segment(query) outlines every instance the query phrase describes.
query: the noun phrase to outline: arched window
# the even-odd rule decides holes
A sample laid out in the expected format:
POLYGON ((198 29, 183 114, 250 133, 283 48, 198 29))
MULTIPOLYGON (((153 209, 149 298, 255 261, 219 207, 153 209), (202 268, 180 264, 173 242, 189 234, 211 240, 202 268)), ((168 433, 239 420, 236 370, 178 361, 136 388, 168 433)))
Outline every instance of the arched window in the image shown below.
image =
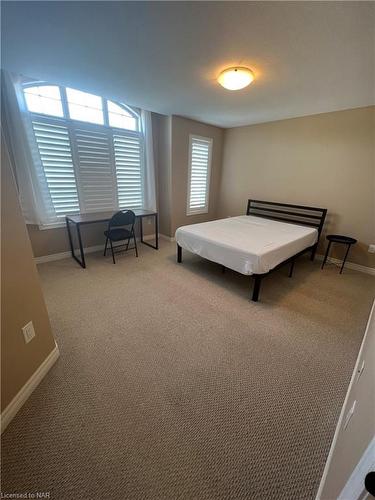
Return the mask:
POLYGON ((106 125, 110 127, 136 131, 140 131, 140 117, 138 112, 125 104, 114 102, 93 94, 67 87, 66 88, 55 85, 40 83, 39 85, 29 84, 24 86, 24 93, 27 107, 30 112, 58 117, 63 117, 74 120, 102 125, 106 125))
POLYGON ((61 98, 60 89, 58 86, 52 85, 42 85, 38 86, 27 86, 23 89, 28 110, 32 112, 50 115, 60 117, 64 116, 61 98))
POLYGON ((129 108, 124 105, 118 104, 111 101, 107 101, 109 125, 113 127, 121 128, 131 130, 138 130, 139 126, 139 116, 133 111, 129 108))
POLYGON ((143 204, 143 174, 144 168, 143 137, 138 110, 93 94, 67 87, 38 82, 25 85, 23 89, 26 105, 29 111, 35 139, 52 203, 58 216, 79 212, 91 212, 121 208, 141 208, 143 204))

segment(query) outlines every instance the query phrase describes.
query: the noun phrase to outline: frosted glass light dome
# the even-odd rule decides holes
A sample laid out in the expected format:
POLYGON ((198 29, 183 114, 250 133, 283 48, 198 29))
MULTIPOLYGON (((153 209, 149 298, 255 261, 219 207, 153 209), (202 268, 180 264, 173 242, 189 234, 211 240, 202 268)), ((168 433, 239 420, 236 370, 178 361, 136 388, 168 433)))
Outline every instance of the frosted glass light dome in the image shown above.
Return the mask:
POLYGON ((244 67, 233 67, 227 69, 220 73, 218 78, 218 82, 225 88, 229 90, 238 90, 244 88, 250 84, 254 79, 254 75, 252 71, 248 68, 244 67))

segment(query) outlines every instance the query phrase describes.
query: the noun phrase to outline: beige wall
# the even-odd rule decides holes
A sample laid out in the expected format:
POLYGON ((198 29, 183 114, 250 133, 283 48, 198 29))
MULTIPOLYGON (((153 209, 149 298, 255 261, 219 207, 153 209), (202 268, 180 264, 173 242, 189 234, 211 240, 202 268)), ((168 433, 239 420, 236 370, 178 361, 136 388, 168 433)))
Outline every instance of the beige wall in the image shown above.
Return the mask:
MULTIPOLYGON (((31 241, 33 253, 35 257, 70 251, 69 242, 66 227, 62 227, 50 229, 39 229, 39 227, 34 225, 27 225, 28 234, 31 241)), ((84 247, 103 246, 104 251, 105 239, 104 232, 107 228, 107 223, 99 223, 91 225, 85 225, 81 227, 81 234, 84 247)), ((146 218, 143 223, 144 235, 154 234, 154 222, 152 218, 146 218)), ((74 245, 78 250, 78 241, 75 232, 74 227, 72 227, 74 245)), ((137 221, 135 228, 136 233, 139 234, 139 222, 137 221)))
POLYGON ((158 145, 158 199, 159 221, 159 227, 160 233, 169 236, 171 235, 171 216, 172 194, 172 167, 171 162, 172 120, 170 116, 157 115, 158 145))
POLYGON ((32 251, 25 224, 22 214, 5 144, 2 139, 1 200, 1 307, 2 311, 1 320, 1 409, 5 408, 55 347, 55 342, 52 334, 49 320, 36 268, 33 259, 32 251), (29 344, 25 343, 21 330, 29 321, 33 322, 36 333, 36 337, 29 344))
MULTIPOLYGON (((38 226, 28 225, 27 227, 32 246, 33 253, 35 257, 43 256, 58 253, 69 251, 69 242, 67 232, 65 227, 62 227, 50 229, 39 229, 38 226)), ((96 224, 92 225, 84 226, 81 229, 82 237, 85 247, 89 247, 103 244, 103 249, 105 241, 103 233, 106 228, 106 224, 96 224)), ((78 243, 75 243, 75 247, 78 247, 78 243)), ((75 237, 75 242, 77 241, 75 237)))
POLYGON ((222 153, 224 130, 220 128, 177 116, 172 116, 172 154, 171 158, 172 166, 172 199, 171 222, 171 235, 173 235, 179 226, 197 223, 207 221, 216 218, 217 212, 217 203, 220 183, 222 160, 222 153), (210 185, 209 202, 209 211, 205 214, 199 214, 190 216, 186 215, 187 207, 188 170, 189 154, 189 134, 199 135, 213 139, 213 144, 210 185))
MULTIPOLYGON (((367 248, 370 243, 375 243, 375 169, 374 146, 374 121, 375 107, 363 108, 317 115, 225 130, 223 163, 218 214, 221 218, 245 213, 247 198, 252 198, 323 207, 328 208, 328 219, 325 229, 330 233, 340 233, 356 237, 360 242, 352 249, 349 260, 366 266, 375 267, 375 255, 368 253, 367 248)), ((342 257, 343 248, 335 248, 333 256, 342 257)))

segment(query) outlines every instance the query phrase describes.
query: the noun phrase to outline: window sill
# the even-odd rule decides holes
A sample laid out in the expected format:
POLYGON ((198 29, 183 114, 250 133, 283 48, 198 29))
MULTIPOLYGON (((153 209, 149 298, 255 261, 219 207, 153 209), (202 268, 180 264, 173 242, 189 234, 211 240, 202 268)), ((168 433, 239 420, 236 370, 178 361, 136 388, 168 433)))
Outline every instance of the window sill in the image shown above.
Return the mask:
POLYGON ((202 214, 206 214, 208 213, 208 209, 203 209, 201 210, 191 211, 186 213, 187 216, 192 216, 202 214))
POLYGON ((60 222, 48 224, 42 225, 38 225, 38 229, 41 230, 46 230, 60 228, 66 227, 66 225, 65 220, 64 222, 60 222))

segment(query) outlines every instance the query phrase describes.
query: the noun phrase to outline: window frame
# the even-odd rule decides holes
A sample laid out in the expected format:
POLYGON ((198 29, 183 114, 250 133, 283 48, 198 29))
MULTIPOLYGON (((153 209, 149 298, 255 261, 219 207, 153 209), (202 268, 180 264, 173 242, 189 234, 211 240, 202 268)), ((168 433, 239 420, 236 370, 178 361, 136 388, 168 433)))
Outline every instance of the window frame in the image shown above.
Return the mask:
MULTIPOLYGON (((79 161, 77 164, 77 147, 74 136, 74 131, 77 127, 88 128, 94 131, 97 130, 107 134, 110 140, 111 145, 111 149, 110 153, 113 158, 113 173, 114 190, 116 198, 115 202, 116 208, 120 209, 118 197, 118 183, 115 155, 114 135, 139 138, 140 150, 140 167, 141 189, 142 205, 138 208, 142 208, 144 201, 144 180, 145 170, 144 147, 144 135, 141 124, 141 110, 119 102, 99 96, 102 100, 103 106, 103 124, 96 123, 74 119, 70 117, 69 108, 69 104, 67 100, 66 87, 45 81, 29 81, 22 84, 22 91, 29 87, 54 86, 59 89, 63 113, 62 117, 39 112, 29 111, 24 92, 22 92, 25 108, 32 126, 33 121, 39 120, 43 122, 54 124, 60 124, 66 127, 68 132, 76 187, 78 196, 79 210, 77 213, 85 213, 84 205, 85 201, 84 197, 82 193, 81 180, 77 170, 79 167, 79 161), (110 126, 108 112, 108 100, 122 108, 136 119, 137 129, 135 130, 110 126)), ((56 214, 57 222, 40 226, 41 229, 48 229, 65 225, 65 215, 56 214)), ((34 130, 33 133, 33 140, 39 152, 34 130)))
MULTIPOLYGON (((24 95, 23 95, 27 112, 31 115, 37 115, 43 117, 49 117, 64 120, 70 120, 70 121, 93 125, 101 127, 106 127, 112 130, 124 131, 136 133, 141 133, 141 116, 140 109, 128 105, 114 100, 99 96, 102 100, 103 124, 74 119, 70 117, 68 99, 67 101, 66 87, 45 81, 34 81, 32 82, 26 82, 22 84, 22 90, 32 87, 53 86, 59 88, 61 99, 63 113, 62 117, 57 116, 44 113, 29 111, 24 95), (110 101, 124 109, 126 112, 131 114, 137 120, 137 130, 134 130, 116 127, 109 125, 108 108, 108 101, 110 101)), ((91 93, 91 92, 82 91, 81 89, 74 89, 82 92, 91 93)))
POLYGON ((211 178, 212 160, 213 142, 213 138, 210 137, 200 136, 196 134, 189 134, 189 150, 188 171, 187 194, 187 206, 186 215, 191 216, 201 214, 205 214, 209 212, 209 198, 211 178), (194 139, 195 139, 207 142, 209 144, 208 151, 207 180, 206 178, 206 203, 204 207, 200 207, 196 209, 192 209, 190 206, 191 188, 191 183, 192 161, 193 152, 192 148, 194 139))

